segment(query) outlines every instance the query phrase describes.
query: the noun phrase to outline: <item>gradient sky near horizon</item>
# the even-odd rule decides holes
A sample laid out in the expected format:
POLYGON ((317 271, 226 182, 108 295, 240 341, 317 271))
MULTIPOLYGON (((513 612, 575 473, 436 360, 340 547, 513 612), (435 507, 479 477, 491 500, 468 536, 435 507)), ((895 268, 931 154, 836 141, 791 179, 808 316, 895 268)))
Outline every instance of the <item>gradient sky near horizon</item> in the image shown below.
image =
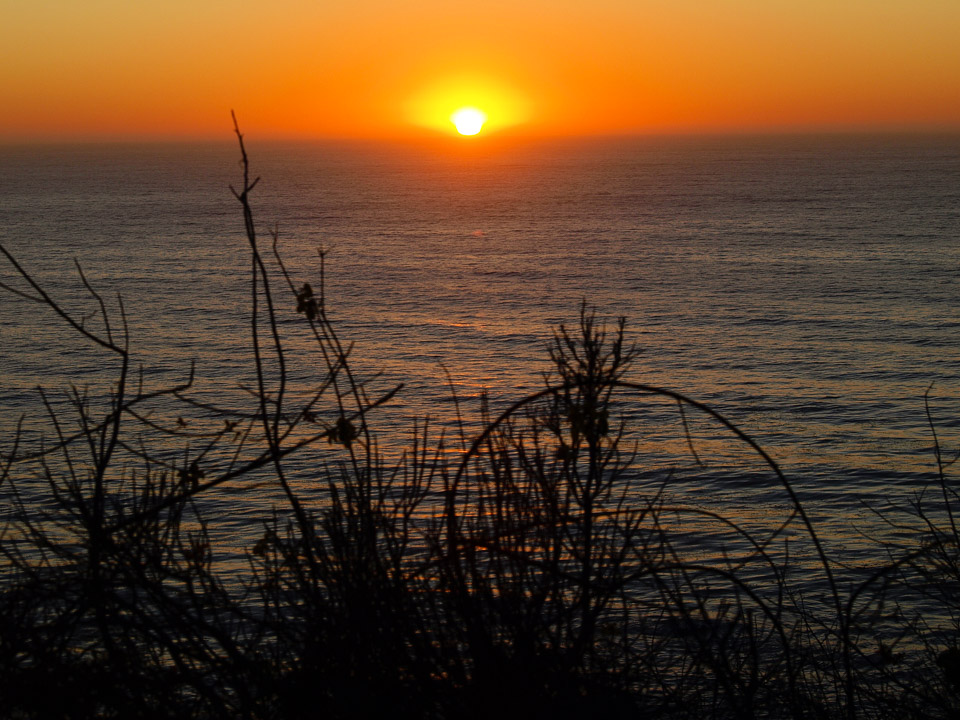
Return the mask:
POLYGON ((0 21, 0 140, 97 138, 222 137, 235 108, 246 132, 279 137, 398 137, 431 132, 452 133, 448 115, 461 105, 479 106, 490 117, 485 131, 510 130, 539 135, 859 129, 960 129, 960 2, 953 0, 492 0, 472 4, 447 0, 322 2, 303 0, 166 0, 150 3, 120 0, 4 0, 0 21))

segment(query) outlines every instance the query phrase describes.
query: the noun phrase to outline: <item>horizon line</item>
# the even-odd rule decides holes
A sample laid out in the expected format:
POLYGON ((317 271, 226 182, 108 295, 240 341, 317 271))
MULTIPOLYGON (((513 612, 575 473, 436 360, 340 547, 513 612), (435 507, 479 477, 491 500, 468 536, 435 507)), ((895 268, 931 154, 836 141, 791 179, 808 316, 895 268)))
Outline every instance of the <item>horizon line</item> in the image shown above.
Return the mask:
MULTIPOLYGON (((460 145, 480 145, 487 141, 535 141, 621 139, 755 137, 878 136, 935 136, 960 135, 960 123, 925 124, 831 125, 719 128, 668 128, 644 130, 620 130, 577 132, 532 132, 518 128, 490 129, 476 136, 466 137, 440 132, 414 132, 391 134, 324 134, 288 133, 269 131, 259 134, 256 129, 243 131, 245 137, 262 142, 331 142, 362 143, 447 142, 460 145)), ((236 143, 233 131, 225 125, 223 133, 94 133, 19 135, 0 136, 0 146, 77 145, 112 144, 187 144, 221 142, 236 143)))

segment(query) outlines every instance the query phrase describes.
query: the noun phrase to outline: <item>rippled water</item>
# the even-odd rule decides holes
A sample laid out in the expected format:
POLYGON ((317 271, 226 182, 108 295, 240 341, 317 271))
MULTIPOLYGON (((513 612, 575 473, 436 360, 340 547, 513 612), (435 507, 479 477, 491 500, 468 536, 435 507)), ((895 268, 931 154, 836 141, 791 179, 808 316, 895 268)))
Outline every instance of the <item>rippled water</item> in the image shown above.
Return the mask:
MULTIPOLYGON (((753 436, 778 460, 821 522, 840 533, 855 518, 869 522, 861 503, 903 498, 932 479, 935 466, 923 395, 932 384, 931 409, 945 447, 959 445, 960 364, 960 137, 831 137, 622 139, 455 145, 287 144, 248 142, 255 173, 263 177, 253 196, 262 235, 277 223, 282 252, 298 281, 318 281, 317 246, 328 249, 327 291, 333 317, 366 375, 381 370, 380 387, 403 381, 405 389, 381 416, 386 446, 406 439, 414 415, 452 416, 444 365, 469 411, 482 390, 490 391, 495 409, 540 386, 552 326, 574 322, 583 299, 603 318, 628 317, 628 331, 642 349, 631 379, 678 390, 717 409, 753 436)), ((238 151, 224 145, 55 146, 0 149, 0 239, 67 307, 82 306, 73 260, 79 260, 96 288, 123 295, 136 353, 149 384, 181 379, 190 358, 197 359, 198 397, 212 398, 251 380, 246 300, 249 266, 239 207, 227 186, 239 181, 238 151)), ((105 384, 103 360, 25 302, 2 296, 0 365, 5 435, 20 411, 38 412, 34 385, 105 384)), ((741 513, 760 503, 783 504, 779 487, 735 485, 741 513)), ((733 481, 720 475, 678 489, 694 503, 725 493, 733 481)), ((677 438, 677 423, 649 433, 677 438)))

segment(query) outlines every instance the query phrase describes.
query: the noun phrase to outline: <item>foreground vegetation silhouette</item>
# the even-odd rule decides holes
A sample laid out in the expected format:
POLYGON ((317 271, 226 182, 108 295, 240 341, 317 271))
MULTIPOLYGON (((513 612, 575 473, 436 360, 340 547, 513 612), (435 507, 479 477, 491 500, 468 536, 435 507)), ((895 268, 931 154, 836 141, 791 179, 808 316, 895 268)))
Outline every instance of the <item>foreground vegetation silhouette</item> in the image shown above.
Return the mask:
POLYGON ((358 378, 329 313, 321 269, 318 287, 296 279, 281 259, 276 231, 265 253, 252 216, 250 167, 239 129, 243 177, 235 194, 241 206, 251 263, 249 309, 253 384, 238 391, 247 404, 202 402, 193 395, 193 372, 177 386, 149 390, 131 366, 130 334, 121 300, 114 310, 80 272, 96 318, 62 307, 4 247, 0 250, 20 282, 3 288, 73 329, 78 343, 93 343, 116 369, 112 395, 97 399, 73 387, 68 409, 40 390, 48 434, 38 442, 23 423, 0 450, 0 713, 3 717, 402 718, 749 718, 960 717, 957 496, 931 422, 938 483, 890 518, 911 540, 877 547, 886 564, 851 579, 832 561, 790 480, 754 440, 712 409, 681 394, 629 380, 637 350, 627 342, 625 321, 607 329, 583 306, 577 325, 556 330, 543 389, 493 415, 485 404, 472 438, 463 422, 445 434, 418 422, 406 453, 389 461, 377 448, 375 412, 401 388, 374 391, 358 378), (674 478, 714 472, 702 432, 725 453, 737 455, 742 481, 779 485, 787 510, 781 518, 744 518, 678 503, 670 494, 674 478), (690 468, 658 467, 650 460, 667 432, 686 449, 690 468), (235 526, 222 527, 224 509, 268 497, 273 511, 235 526), (294 364, 318 365, 312 385, 294 364), (305 335, 315 349, 302 359, 305 335), (931 607, 941 624, 924 623, 931 607))

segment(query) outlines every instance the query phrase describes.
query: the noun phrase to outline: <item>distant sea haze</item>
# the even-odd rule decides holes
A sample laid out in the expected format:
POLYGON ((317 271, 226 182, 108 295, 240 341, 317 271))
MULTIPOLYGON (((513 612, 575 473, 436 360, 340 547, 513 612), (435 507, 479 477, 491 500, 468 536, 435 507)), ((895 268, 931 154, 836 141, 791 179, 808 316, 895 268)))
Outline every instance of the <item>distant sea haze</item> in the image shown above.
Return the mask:
MULTIPOLYGON (((960 446, 960 142, 957 136, 804 136, 579 140, 459 150, 451 146, 247 142, 254 174, 263 178, 251 197, 265 248, 276 225, 282 253, 295 279, 319 287, 318 247, 327 250, 325 289, 330 312, 358 367, 377 387, 406 386, 378 420, 385 452, 408 441, 413 417, 432 415, 440 427, 453 428, 448 375, 467 415, 475 414, 480 393, 488 390, 494 410, 540 387, 553 326, 575 323, 582 300, 609 322, 626 315, 628 336, 642 349, 630 378, 676 390, 711 405, 756 438, 781 464, 817 517, 838 529, 855 520, 870 521, 861 504, 906 497, 933 478, 935 463, 923 396, 930 386, 930 411, 945 448, 960 446)), ((198 397, 220 397, 251 377, 248 304, 249 258, 239 207, 228 186, 240 182, 237 147, 227 142, 214 145, 103 145, 0 148, 0 239, 65 306, 83 305, 74 257, 105 296, 123 295, 136 354, 148 385, 180 380, 195 357, 198 397)), ((4 295, 0 315, 4 437, 20 412, 37 413, 36 384, 60 389, 69 381, 105 389, 102 361, 44 313, 4 295)), ((703 502, 727 492, 721 477, 677 489, 689 502, 703 502)), ((781 503, 779 488, 748 490, 749 503, 781 503)))

